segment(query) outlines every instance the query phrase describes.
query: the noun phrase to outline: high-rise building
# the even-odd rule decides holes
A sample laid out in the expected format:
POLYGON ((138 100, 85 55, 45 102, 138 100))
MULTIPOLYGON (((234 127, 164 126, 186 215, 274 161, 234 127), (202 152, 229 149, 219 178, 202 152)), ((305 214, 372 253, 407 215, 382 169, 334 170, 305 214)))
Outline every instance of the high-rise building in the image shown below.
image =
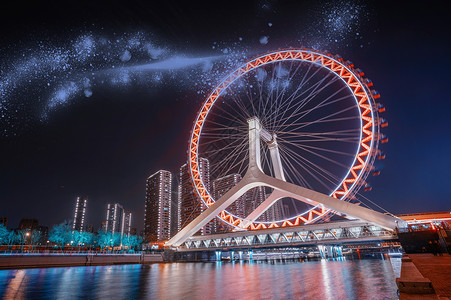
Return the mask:
MULTIPOLYGON (((261 186, 260 186, 253 188, 248 191, 245 193, 246 201, 245 213, 247 217, 250 213, 251 213, 262 203, 263 203, 266 198, 266 194, 265 187, 261 186)), ((269 210, 271 210, 271 208, 270 208, 262 214, 257 220, 260 221, 265 222, 269 220, 270 219, 269 214, 269 210)))
POLYGON ((99 231, 105 231, 106 233, 107 229, 107 221, 103 221, 100 226, 99 231))
POLYGON ((85 223, 85 219, 87 204, 88 197, 86 196, 77 197, 76 202, 72 230, 79 231, 84 231, 85 223))
MULTIPOLYGON (((179 222, 180 210, 179 199, 179 195, 175 189, 178 189, 179 185, 178 183, 174 183, 173 186, 171 201, 171 225, 170 223, 171 228, 170 233, 171 238, 176 234, 179 232, 179 222)), ((179 177, 175 176, 176 180, 179 177)))
MULTIPOLYGON (((235 173, 217 179, 213 181, 213 196, 215 200, 219 199, 233 187, 239 183, 242 178, 240 174, 235 173)), ((244 195, 239 198, 227 208, 227 211, 241 218, 246 218, 246 195, 244 195)))
MULTIPOLYGON (((206 206, 200 198, 193 184, 190 171, 188 164, 184 164, 180 169, 179 177, 179 185, 178 189, 179 193, 180 217, 180 223, 179 228, 182 229, 191 222, 205 210, 206 206)), ((199 162, 199 167, 200 175, 206 188, 209 192, 210 187, 209 160, 200 157, 199 162)), ((215 220, 212 220, 199 231, 195 234, 210 234, 215 232, 215 220)))
POLYGON ((124 214, 123 219, 124 219, 123 224, 122 234, 129 235, 131 234, 131 230, 132 214, 130 211, 126 211, 124 214))
POLYGON ((106 230, 113 233, 117 233, 118 232, 122 234, 123 233, 124 215, 124 210, 122 205, 118 203, 110 204, 110 202, 107 206, 107 207, 106 230))
POLYGON ((161 170, 148 177, 146 187, 145 213, 144 222, 144 230, 145 240, 148 242, 153 242, 166 240, 170 238, 171 234, 170 226, 171 220, 172 175, 169 171, 161 170))
POLYGON ((181 170, 178 177, 177 192, 177 231, 178 233, 181 229, 181 200, 182 194, 181 177, 181 170))

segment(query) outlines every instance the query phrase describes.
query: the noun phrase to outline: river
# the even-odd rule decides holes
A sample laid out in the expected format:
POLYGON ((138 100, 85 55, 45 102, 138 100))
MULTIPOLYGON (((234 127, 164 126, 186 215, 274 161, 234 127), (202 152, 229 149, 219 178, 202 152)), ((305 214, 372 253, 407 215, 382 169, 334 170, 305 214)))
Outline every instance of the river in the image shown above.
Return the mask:
POLYGON ((72 267, 8 270, 0 270, 0 298, 5 299, 159 299, 324 299, 397 299, 397 290, 393 268, 390 259, 376 259, 352 260, 347 259, 310 261, 305 262, 295 261, 244 262, 164 263, 145 265, 127 265, 72 267))

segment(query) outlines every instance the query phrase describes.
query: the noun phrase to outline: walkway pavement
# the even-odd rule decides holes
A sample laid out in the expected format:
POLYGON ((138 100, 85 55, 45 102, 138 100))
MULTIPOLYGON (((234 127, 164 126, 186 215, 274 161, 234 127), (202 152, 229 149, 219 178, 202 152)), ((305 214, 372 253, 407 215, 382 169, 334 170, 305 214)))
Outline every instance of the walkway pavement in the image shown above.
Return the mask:
POLYGON ((437 295, 441 299, 451 299, 451 255, 447 254, 443 254, 443 256, 435 256, 432 254, 411 254, 407 255, 412 259, 412 261, 423 276, 431 281, 437 295))

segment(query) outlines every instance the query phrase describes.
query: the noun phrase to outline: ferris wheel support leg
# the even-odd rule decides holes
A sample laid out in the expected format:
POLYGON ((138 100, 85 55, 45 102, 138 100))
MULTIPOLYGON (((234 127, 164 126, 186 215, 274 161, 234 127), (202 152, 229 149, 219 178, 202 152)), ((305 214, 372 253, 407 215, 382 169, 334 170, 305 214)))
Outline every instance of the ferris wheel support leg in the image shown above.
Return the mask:
POLYGON ((277 190, 273 190, 273 192, 267 197, 265 201, 260 204, 252 213, 247 216, 239 226, 240 227, 244 229, 246 229, 259 217, 280 199, 284 197, 282 193, 281 193, 277 190))
POLYGON ((312 205, 321 204, 328 208, 369 222, 386 229, 393 230, 398 227, 398 228, 406 226, 406 222, 398 218, 388 215, 348 202, 340 200, 318 192, 305 188, 296 185, 267 175, 262 173, 258 178, 262 185, 268 186, 280 191, 286 197, 290 197, 312 205))
MULTIPOLYGON (((271 194, 267 197, 265 201, 258 206, 252 213, 247 216, 239 226, 244 229, 248 228, 251 224, 267 210, 279 200, 285 196, 278 190, 274 189, 271 194)), ((268 142, 268 146, 275 177, 286 182, 283 170, 278 147, 277 138, 276 134, 273 134, 271 141, 268 142)))
POLYGON ((164 245, 169 246, 177 247, 179 246, 209 222, 213 219, 245 193, 249 190, 258 186, 262 186, 258 182, 254 182, 247 180, 244 177, 237 185, 232 188, 213 204, 180 231, 164 245))

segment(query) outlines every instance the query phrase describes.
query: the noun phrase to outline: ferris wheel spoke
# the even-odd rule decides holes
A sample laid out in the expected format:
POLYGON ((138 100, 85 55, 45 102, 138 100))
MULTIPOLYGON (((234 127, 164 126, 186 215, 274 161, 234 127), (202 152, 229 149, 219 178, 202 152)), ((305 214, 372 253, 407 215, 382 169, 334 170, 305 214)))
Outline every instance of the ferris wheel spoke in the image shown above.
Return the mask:
POLYGON ((217 122, 211 121, 205 122, 209 125, 214 124, 219 126, 215 128, 211 128, 209 127, 204 129, 204 132, 212 132, 229 130, 230 131, 241 132, 246 131, 247 127, 245 126, 227 126, 217 122))
POLYGON ((360 140, 356 137, 339 137, 311 136, 307 136, 307 135, 296 137, 290 136, 292 137, 283 137, 283 135, 279 136, 279 140, 284 142, 286 143, 299 144, 310 143, 329 142, 350 143, 356 143, 360 140))
POLYGON ((233 91, 229 94, 233 100, 233 103, 237 103, 239 110, 236 109, 236 108, 229 104, 229 101, 223 101, 224 105, 228 107, 231 111, 230 112, 221 107, 222 111, 225 112, 233 118, 238 120, 238 122, 243 122, 243 120, 247 120, 250 116, 249 112, 247 110, 242 104, 240 100, 235 96, 233 91))
MULTIPOLYGON (((247 120, 251 115, 251 114, 246 106, 247 105, 244 105, 243 101, 240 95, 238 95, 236 91, 233 90, 231 86, 230 85, 227 89, 227 95, 229 95, 232 99, 232 103, 236 103, 236 104, 240 110, 240 111, 237 111, 235 108, 234 111, 238 113, 242 116, 244 116, 244 120, 247 120), (242 113, 240 113, 241 110, 242 113), (244 114, 244 115, 242 114, 243 112, 244 114)), ((224 101, 230 108, 231 106, 228 101, 224 101)))
MULTIPOLYGON (((350 111, 355 109, 355 108, 351 106, 338 111, 337 111, 318 119, 310 122, 305 125, 299 126, 295 128, 298 130, 299 130, 306 127, 311 125, 316 124, 321 121, 330 119, 331 118, 350 111)), ((306 115, 302 115, 293 122, 297 122, 305 116, 306 115)), ((287 131, 292 131, 295 129, 291 129, 287 131)))
POLYGON ((294 123, 298 123, 301 118, 310 113, 320 108, 324 108, 342 101, 350 99, 351 98, 347 95, 332 100, 330 99, 336 95, 337 94, 331 95, 313 107, 306 110, 299 110, 294 112, 289 116, 285 117, 285 119, 280 119, 281 123, 283 120, 283 123, 277 126, 283 126, 289 120, 293 118, 297 118, 291 122, 294 123))
MULTIPOLYGON (((295 152, 290 149, 284 149, 288 151, 284 152, 293 159, 297 159, 295 157, 302 160, 302 161, 307 162, 305 166, 309 168, 312 172, 314 172, 328 181, 333 185, 336 186, 339 180, 337 177, 327 170, 317 164, 314 163, 310 160, 304 157, 299 155, 295 152)), ((328 186, 324 183, 326 188, 330 189, 330 186, 328 186)))
MULTIPOLYGON (((313 99, 320 93, 336 81, 337 81, 337 77, 333 77, 327 84, 323 85, 324 81, 330 77, 330 73, 328 75, 314 84, 310 87, 306 89, 300 94, 296 96, 293 100, 296 100, 306 93, 310 92, 307 96, 302 99, 292 114, 296 114, 297 112, 301 110, 313 99)), ((290 110, 291 108, 290 106, 283 110, 290 110)), ((279 121, 278 125, 279 123, 280 125, 280 119, 279 121)))
MULTIPOLYGON (((208 145, 213 144, 219 142, 223 142, 224 140, 224 136, 220 137, 219 137, 215 139, 207 139, 207 141, 202 141, 202 145, 208 145)), ((242 140, 242 141, 245 139, 236 138, 238 139, 234 139, 234 141, 232 143, 234 143, 234 142, 242 140)), ((231 142, 230 144, 228 145, 231 145, 231 142)))
POLYGON ((356 134, 360 132, 360 129, 343 129, 345 130, 340 130, 324 132, 307 132, 281 131, 273 131, 274 133, 282 135, 287 135, 287 137, 292 136, 309 136, 307 137, 314 136, 323 136, 327 135, 336 136, 356 136, 356 134))
POLYGON ((230 139, 236 139, 243 138, 243 135, 240 133, 228 133, 224 134, 218 133, 205 133, 204 136, 206 138, 214 138, 216 137, 223 140, 230 139))
POLYGON ((238 146, 234 145, 229 145, 225 147, 224 147, 219 150, 218 149, 214 149, 206 151, 203 151, 201 152, 203 156, 210 156, 210 155, 218 153, 218 151, 225 151, 230 149, 234 149, 238 146))
POLYGON ((257 111, 254 105, 254 99, 252 95, 251 86, 252 85, 248 85, 248 89, 246 94, 249 102, 250 102, 252 109, 252 116, 258 116, 257 111))
MULTIPOLYGON (((232 164, 240 157, 240 153, 244 153, 243 152, 247 147, 247 143, 243 142, 242 144, 238 146, 233 150, 229 153, 228 152, 227 157, 222 159, 221 162, 214 165, 211 171, 211 174, 215 174, 220 169, 222 173, 227 172, 230 170, 232 164)), ((247 157, 247 154, 242 156, 247 157)))
MULTIPOLYGON (((321 171, 330 178, 335 181, 330 181, 332 184, 337 185, 337 184, 340 180, 338 177, 329 171, 315 163, 308 159, 302 156, 298 157, 307 163, 311 166, 317 171, 321 171)), ((293 154, 296 152, 292 152, 293 154)), ((329 178, 328 180, 330 180, 329 178)))
MULTIPOLYGON (((347 166, 321 154, 315 152, 302 146, 298 144, 292 143, 292 147, 293 146, 299 149, 307 152, 324 159, 336 165, 344 168, 348 168, 350 166, 347 166)), ((300 157, 302 157, 297 153, 288 148, 286 148, 287 150, 292 152, 300 157)))
MULTIPOLYGON (((313 168, 308 168, 308 165, 305 165, 299 164, 305 171, 326 189, 330 189, 330 186, 329 186, 321 179, 316 175, 315 176, 314 172, 319 172, 313 168)), ((285 152, 285 154, 293 159, 295 159, 292 155, 287 152, 285 152)), ((288 162, 288 165, 292 164, 288 162)), ((293 151, 292 154, 295 154, 293 151)), ((313 187, 308 187, 311 188, 313 187)))
POLYGON ((248 125, 243 122, 243 120, 239 119, 234 116, 236 118, 234 119, 229 118, 221 115, 216 112, 210 112, 209 116, 213 116, 221 119, 225 119, 232 122, 231 126, 228 124, 224 124, 218 121, 215 121, 211 119, 205 120, 205 124, 206 124, 205 128, 203 128, 203 132, 223 131, 228 130, 228 131, 243 132, 247 131, 248 125))
POLYGON ((261 117, 262 116, 265 124, 268 124, 267 119, 267 115, 269 115, 265 112, 271 108, 271 103, 273 99, 274 89, 274 87, 275 69, 273 64, 272 67, 271 78, 269 82, 270 83, 269 88, 270 88, 268 93, 265 98, 265 105, 264 103, 261 117))
POLYGON ((228 164, 220 171, 222 172, 218 174, 217 178, 221 178, 232 174, 237 172, 231 172, 239 166, 244 162, 248 160, 248 158, 249 157, 245 156, 241 158, 240 157, 239 155, 236 155, 233 160, 230 160, 228 164))
MULTIPOLYGON (((217 154, 223 152, 225 148, 226 149, 230 147, 234 149, 232 150, 235 151, 238 147, 247 146, 248 141, 247 140, 243 138, 244 139, 237 139, 227 144, 223 147, 221 148, 217 147, 213 147, 215 148, 209 151, 216 151, 215 153, 217 154)), ((214 141, 217 142, 219 141, 214 141)))
MULTIPOLYGON (((295 91, 287 98, 285 102, 286 102, 285 108, 283 108, 284 113, 281 115, 282 120, 285 114, 292 106, 291 106, 293 101, 298 98, 296 96, 298 92, 302 89, 303 89, 305 83, 309 81, 314 76, 319 72, 320 68, 317 68, 315 72, 306 80, 306 78, 310 71, 313 65, 314 64, 309 64, 308 68, 304 74, 299 85, 295 91)), ((303 64, 304 64, 303 60, 299 65, 298 68, 303 64)))
POLYGON ((279 140, 283 141, 286 143, 291 143, 294 145, 306 143, 311 142, 315 143, 318 142, 333 142, 350 143, 354 143, 358 142, 359 138, 354 139, 352 138, 337 138, 317 137, 310 137, 310 139, 294 139, 288 140, 283 138, 279 138, 279 140))
MULTIPOLYGON (((287 109, 290 109, 292 104, 294 100, 296 100, 300 97, 306 93, 311 89, 314 89, 315 87, 314 85, 304 90, 298 95, 298 92, 302 90, 307 83, 311 80, 320 72, 321 68, 316 68, 316 69, 307 79, 307 76, 312 68, 313 64, 310 64, 308 69, 304 75, 304 76, 299 86, 287 99, 287 109)), ((325 80, 324 78, 323 81, 325 80)))
MULTIPOLYGON (((232 107, 231 109, 232 112, 229 111, 222 107, 223 106, 218 106, 219 110, 220 110, 225 114, 221 114, 218 112, 213 111, 209 114, 223 118, 229 121, 233 124, 236 123, 240 124, 244 124, 243 122, 243 118, 245 121, 246 117, 245 116, 238 112, 232 107), (235 114, 231 113, 235 111, 235 114)), ((213 122, 210 118, 208 121, 209 122, 213 122)), ((225 126, 222 124, 220 124, 220 126, 225 126)), ((230 106, 228 103, 227 105, 230 107, 230 106)))
POLYGON ((319 103, 313 107, 306 110, 300 110, 305 106, 301 106, 297 109, 289 116, 279 122, 278 125, 285 125, 290 119, 292 121, 289 123, 296 123, 304 117, 310 113, 320 108, 326 107, 351 98, 347 95, 343 96, 333 100, 330 100, 339 93, 347 87, 342 87, 337 91, 323 100, 319 103), (293 118, 297 118, 296 119, 292 120, 293 118))
MULTIPOLYGON (((310 183, 305 179, 299 171, 289 160, 284 157, 286 156, 281 156, 281 158, 283 165, 287 167, 290 172, 287 172, 286 176, 287 176, 291 183, 292 182, 300 182, 303 186, 311 189, 312 187, 310 183)), ((302 163, 298 162, 299 166, 304 169, 304 167, 302 163)))
POLYGON ((220 174, 219 173, 217 178, 221 178, 238 172, 231 172, 235 169, 248 159, 247 157, 243 157, 240 159, 238 155, 236 155, 234 160, 230 162, 226 170, 225 168, 220 174))
MULTIPOLYGON (((293 65, 294 61, 291 61, 290 64, 288 72, 289 75, 287 79, 284 79, 281 83, 281 77, 277 77, 277 91, 274 105, 274 111, 280 111, 285 101, 283 101, 288 88, 290 83, 293 79, 300 67, 300 64, 292 73, 293 65), (282 88, 280 92, 279 91, 279 87, 282 86, 282 88)), ((276 118, 271 118, 272 114, 268 117, 273 120, 271 120, 271 127, 274 127, 277 121, 276 118)), ((279 69, 281 69, 283 65, 279 64, 279 69)))
MULTIPOLYGON (((283 125, 279 125, 275 126, 275 128, 301 126, 306 125, 308 126, 309 125, 321 123, 332 122, 336 122, 354 120, 358 120, 361 118, 360 117, 356 115, 356 116, 345 117, 330 119, 326 119, 318 121, 315 121, 315 123, 311 122, 304 122, 292 123, 283 125)), ((360 129, 357 130, 360 131, 360 129)))
POLYGON ((350 157, 354 157, 356 155, 351 153, 342 151, 334 150, 327 148, 320 147, 307 145, 303 145, 303 147, 316 150, 327 152, 350 157))

